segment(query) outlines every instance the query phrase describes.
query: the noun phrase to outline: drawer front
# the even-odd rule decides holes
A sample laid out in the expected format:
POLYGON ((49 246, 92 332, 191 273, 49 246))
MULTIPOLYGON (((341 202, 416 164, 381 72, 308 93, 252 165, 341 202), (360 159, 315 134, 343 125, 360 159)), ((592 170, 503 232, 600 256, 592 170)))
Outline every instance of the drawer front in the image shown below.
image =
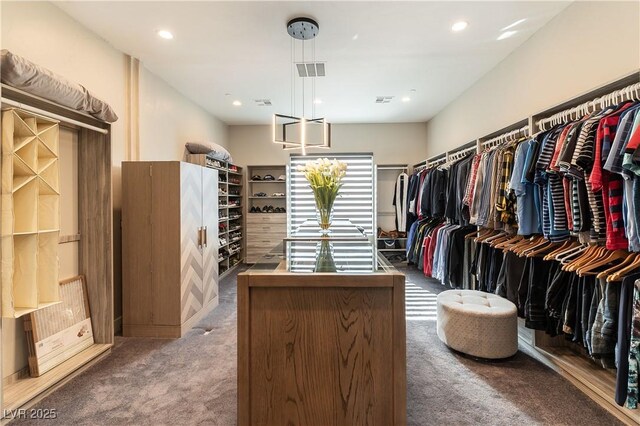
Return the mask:
POLYGON ((282 224, 247 224, 247 235, 256 234, 271 234, 280 236, 281 234, 282 237, 286 236, 286 225, 282 224))
POLYGON ((247 224, 281 224, 286 226, 286 214, 271 213, 257 214, 251 214, 251 213, 247 215, 247 224))
POLYGON ((247 242, 247 250, 249 250, 255 248, 263 249, 266 248, 273 248, 277 246, 281 241, 282 240, 262 239, 251 239, 251 240, 247 242))

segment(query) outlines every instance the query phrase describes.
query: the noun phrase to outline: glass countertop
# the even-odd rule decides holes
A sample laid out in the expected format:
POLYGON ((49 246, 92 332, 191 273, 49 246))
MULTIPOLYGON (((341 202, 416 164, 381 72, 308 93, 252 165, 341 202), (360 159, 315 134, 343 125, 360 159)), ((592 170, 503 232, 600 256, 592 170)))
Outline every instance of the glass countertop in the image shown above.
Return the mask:
POLYGON ((249 271, 253 272, 328 273, 351 274, 366 274, 391 272, 395 270, 383 256, 378 256, 375 239, 366 235, 358 228, 349 221, 335 221, 328 234, 323 234, 315 221, 306 221, 269 253, 259 259, 249 271))

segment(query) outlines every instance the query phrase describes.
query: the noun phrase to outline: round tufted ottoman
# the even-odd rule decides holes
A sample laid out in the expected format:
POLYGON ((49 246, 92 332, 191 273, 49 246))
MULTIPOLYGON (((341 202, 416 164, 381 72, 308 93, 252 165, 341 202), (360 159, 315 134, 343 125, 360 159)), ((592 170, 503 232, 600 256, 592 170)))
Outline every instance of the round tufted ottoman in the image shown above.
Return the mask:
POLYGON ((440 340, 452 349, 477 357, 491 359, 507 358, 515 354, 518 348, 517 321, 517 308, 513 303, 499 296, 474 290, 449 290, 441 293, 437 296, 437 333, 440 340))

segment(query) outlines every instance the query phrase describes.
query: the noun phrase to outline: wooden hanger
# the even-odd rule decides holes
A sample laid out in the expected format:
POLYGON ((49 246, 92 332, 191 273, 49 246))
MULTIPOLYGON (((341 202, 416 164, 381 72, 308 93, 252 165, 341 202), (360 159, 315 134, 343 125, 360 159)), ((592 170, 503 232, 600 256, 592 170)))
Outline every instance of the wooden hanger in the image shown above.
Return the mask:
POLYGON ((627 258, 630 254, 625 250, 616 250, 614 251, 608 251, 604 253, 604 257, 595 261, 590 262, 583 266, 575 269, 579 276, 585 276, 586 273, 593 271, 602 266, 604 266, 612 262, 620 262, 627 258))
POLYGON ((498 249, 506 249, 511 246, 523 240, 525 238, 521 235, 516 235, 511 238, 505 241, 501 242, 495 246, 498 249))
POLYGON ((588 249, 589 245, 580 245, 576 247, 572 247, 555 254, 554 260, 561 262, 563 264, 567 264, 569 259, 573 259, 581 253, 588 249))
POLYGON ((565 270, 572 272, 576 271, 580 267, 586 265, 594 260, 599 258, 603 255, 606 250, 603 246, 590 246, 583 254, 567 265, 565 270))
POLYGON ((547 253, 551 251, 555 251, 561 244, 553 242, 547 242, 543 244, 526 250, 524 255, 527 257, 532 257, 547 253))
POLYGON ((498 238, 494 238, 487 242, 490 244, 490 246, 495 248, 497 245, 512 238, 512 235, 508 234, 506 234, 498 238))
POLYGON ((597 276, 598 279, 606 278, 610 275, 612 275, 616 272, 631 264, 637 257, 637 253, 630 253, 622 262, 611 267, 599 273, 597 276))
POLYGON ((622 281, 623 277, 635 271, 640 268, 640 255, 636 253, 636 256, 632 263, 622 269, 619 270, 611 275, 607 277, 607 282, 622 281))
POLYGON ((490 229, 491 232, 489 232, 475 239, 475 242, 483 242, 487 240, 492 237, 500 235, 500 232, 496 231, 497 230, 490 229))
POLYGON ((556 255, 574 247, 578 247, 579 245, 576 241, 570 240, 568 240, 551 252, 545 255, 544 258, 546 260, 554 260, 556 255))
POLYGON ((525 250, 532 247, 537 246, 540 242, 545 241, 543 237, 539 236, 535 236, 528 240, 526 240, 522 244, 518 244, 514 246, 511 250, 519 256, 522 257, 525 250))
POLYGON ((492 235, 494 232, 494 230, 489 228, 481 228, 475 235, 471 234, 469 234, 466 236, 470 238, 474 238, 474 242, 478 242, 482 241, 480 239, 489 235, 492 235))

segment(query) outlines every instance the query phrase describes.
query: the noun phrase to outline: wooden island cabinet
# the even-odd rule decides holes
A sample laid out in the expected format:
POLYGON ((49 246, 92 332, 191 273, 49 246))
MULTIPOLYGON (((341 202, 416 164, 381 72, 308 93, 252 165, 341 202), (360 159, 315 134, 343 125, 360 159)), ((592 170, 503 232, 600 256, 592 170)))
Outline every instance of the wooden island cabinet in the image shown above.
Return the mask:
MULTIPOLYGON (((373 245, 367 255, 373 260, 373 269, 367 272, 357 268, 358 262, 349 261, 341 265, 341 256, 352 256, 359 251, 345 242, 331 244, 338 270, 334 273, 295 272, 304 262, 294 263, 295 251, 285 243, 285 250, 281 246, 248 271, 238 275, 238 425, 406 425, 406 379, 405 276, 394 269, 382 258, 378 258, 373 245)), ((316 246, 315 241, 297 245, 316 246)))

